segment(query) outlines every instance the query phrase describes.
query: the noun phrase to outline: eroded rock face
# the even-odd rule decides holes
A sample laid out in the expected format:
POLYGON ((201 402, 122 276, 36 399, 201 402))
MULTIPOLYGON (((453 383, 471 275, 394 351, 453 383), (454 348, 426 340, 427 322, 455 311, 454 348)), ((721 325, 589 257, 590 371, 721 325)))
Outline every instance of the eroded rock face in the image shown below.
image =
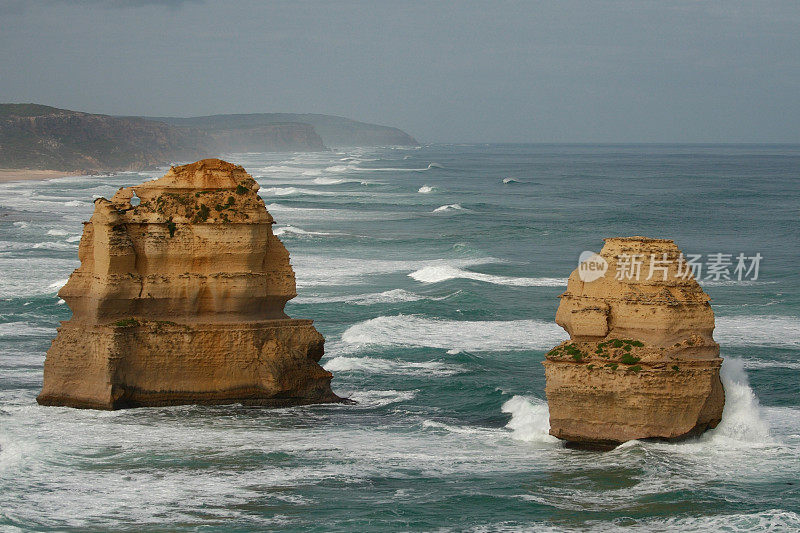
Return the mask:
POLYGON ((598 280, 583 282, 578 268, 571 273, 556 316, 556 322, 570 334, 571 339, 549 351, 544 362, 546 374, 546 392, 550 413, 550 433, 559 438, 576 443, 610 445, 641 438, 678 439, 700 433, 719 424, 724 404, 724 392, 719 376, 720 365, 719 346, 713 339, 714 315, 707 296, 681 262, 681 252, 672 240, 632 237, 606 239, 600 255, 608 264, 608 270, 598 280))
POLYGON ((341 401, 330 389, 331 374, 318 365, 325 341, 308 320, 290 319, 284 312, 284 304, 296 295, 294 275, 287 250, 271 230, 273 220, 257 193, 259 185, 240 167, 214 158, 171 169, 163 178, 119 190, 110 201, 100 197, 95 203, 95 213, 85 225, 79 249, 80 266, 59 293, 73 311, 72 319, 63 323, 46 357, 43 390, 36 400, 41 404, 105 409, 192 403, 244 403, 276 406, 341 401))

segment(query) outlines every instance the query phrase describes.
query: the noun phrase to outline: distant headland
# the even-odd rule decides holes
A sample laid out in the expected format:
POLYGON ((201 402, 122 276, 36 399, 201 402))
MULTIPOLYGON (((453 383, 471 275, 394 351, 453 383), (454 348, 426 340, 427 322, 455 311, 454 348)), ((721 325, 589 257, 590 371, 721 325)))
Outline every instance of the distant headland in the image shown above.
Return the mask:
POLYGON ((16 176, 19 170, 85 173, 143 169, 174 162, 213 157, 228 152, 255 152, 320 151, 338 147, 406 145, 419 145, 414 138, 397 128, 360 122, 341 117, 318 114, 267 113, 260 114, 220 115, 187 118, 167 117, 121 117, 66 110, 38 104, 0 104, 0 170, 16 176))

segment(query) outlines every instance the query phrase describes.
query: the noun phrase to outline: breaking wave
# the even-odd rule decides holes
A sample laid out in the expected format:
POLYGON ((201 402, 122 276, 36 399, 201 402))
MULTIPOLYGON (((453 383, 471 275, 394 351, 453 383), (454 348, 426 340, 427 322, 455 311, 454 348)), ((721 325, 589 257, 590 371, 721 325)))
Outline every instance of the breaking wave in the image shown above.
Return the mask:
POLYGON ((443 205, 434 209, 432 213, 446 213, 463 212, 468 211, 459 204, 446 204, 448 205, 443 205))
POLYGON ((340 284, 351 285, 365 282, 370 276, 413 271, 427 265, 434 265, 445 264, 465 266, 498 262, 497 259, 489 257, 469 259, 456 259, 425 261, 413 260, 367 259, 295 254, 292 259, 292 263, 295 269, 299 286, 335 285, 340 284))
POLYGON ((411 400, 415 397, 418 391, 414 390, 407 391, 389 390, 371 390, 367 391, 355 391, 345 395, 347 397, 357 402, 356 407, 367 408, 382 407, 393 403, 397 403, 411 400))
POLYGON ((725 358, 720 371, 720 375, 725 391, 725 404, 720 424, 713 430, 705 434, 703 438, 714 442, 719 445, 721 441, 726 442, 764 444, 772 441, 770 435, 769 426, 761 411, 758 399, 751 387, 742 360, 733 358, 725 358))
POLYGON ((566 286, 567 282, 566 278, 530 278, 512 277, 486 274, 469 271, 449 265, 431 265, 415 271, 409 274, 411 278, 424 283, 436 283, 453 279, 468 279, 501 285, 516 286, 549 286, 553 287, 566 286))
POLYGON ((394 374, 421 377, 440 377, 454 375, 466 371, 462 366, 435 361, 421 362, 412 362, 366 357, 357 357, 337 356, 322 364, 325 369, 332 372, 354 372, 384 374, 394 374))
POLYGON ((487 351, 521 350, 542 350, 547 349, 565 340, 567 336, 563 329, 553 322, 536 320, 492 321, 462 321, 428 318, 415 315, 382 316, 352 325, 342 335, 342 341, 347 344, 358 346, 371 346, 425 347, 475 352, 487 351))
POLYGON ((355 179, 341 178, 318 177, 313 180, 314 183, 320 185, 335 185, 347 183, 358 183, 364 185, 368 182, 355 179))
POLYGON ((333 192, 308 189, 293 187, 271 187, 262 189, 259 191, 259 195, 264 196, 279 196, 302 195, 320 195, 327 196, 336 195, 337 193, 333 192))
POLYGON ((513 439, 529 442, 554 443, 560 442, 557 438, 549 434, 550 425, 549 420, 549 410, 546 401, 537 398, 516 395, 502 405, 502 412, 510 414, 512 418, 505 427, 512 431, 513 439))
POLYGON ((716 327, 714 333, 714 339, 722 345, 745 346, 767 346, 800 348, 800 318, 793 316, 771 316, 716 316, 716 327))
POLYGON ((304 236, 309 237, 338 235, 337 233, 327 232, 321 232, 307 231, 290 225, 273 228, 273 234, 277 236, 304 236))
MULTIPOLYGON (((339 302, 357 305, 369 305, 389 303, 397 303, 418 301, 428 298, 402 289, 394 289, 376 293, 371 293, 354 295, 332 296, 300 296, 293 299, 292 302, 303 304, 326 303, 335 303, 339 302)), ((434 300, 443 299, 441 298, 429 298, 434 300)))

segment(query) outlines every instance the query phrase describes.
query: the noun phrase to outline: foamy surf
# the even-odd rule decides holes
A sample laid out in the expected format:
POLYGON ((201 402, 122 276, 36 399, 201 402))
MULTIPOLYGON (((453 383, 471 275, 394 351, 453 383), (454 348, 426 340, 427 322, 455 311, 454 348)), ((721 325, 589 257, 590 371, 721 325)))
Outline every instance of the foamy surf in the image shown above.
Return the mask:
POLYGON ((324 256, 295 254, 291 260, 297 276, 298 286, 343 285, 352 285, 365 283, 373 276, 402 272, 406 273, 420 268, 424 265, 453 265, 464 266, 493 263, 498 260, 490 257, 457 259, 446 259, 426 261, 413 260, 366 259, 324 256))
POLYGON ((500 285, 517 286, 540 286, 555 287, 566 286, 567 278, 550 278, 546 277, 534 278, 511 277, 473 272, 449 265, 431 265, 415 271, 409 274, 411 278, 424 283, 437 283, 454 279, 467 279, 500 285))
POLYGON ((356 183, 367 186, 368 182, 356 179, 340 178, 318 177, 313 180, 313 183, 319 185, 336 185, 350 183, 356 183))
POLYGON ((362 347, 373 346, 421 347, 477 352, 513 350, 545 350, 565 340, 567 336, 563 329, 552 322, 535 320, 489 321, 462 321, 428 318, 416 315, 380 316, 351 326, 342 335, 342 341, 347 344, 362 347))
POLYGON ((274 196, 308 195, 317 196, 331 196, 339 194, 335 192, 307 189, 295 187, 271 187, 259 190, 259 195, 263 197, 274 196))
POLYGON ((306 304, 335 303, 345 303, 355 305, 373 305, 380 304, 412 302, 427 299, 439 300, 443 298, 430 298, 411 292, 401 289, 394 289, 377 293, 369 293, 353 295, 327 296, 298 296, 292 300, 293 303, 306 304))
POLYGON ((511 419, 505 427, 511 431, 512 438, 523 441, 553 444, 560 442, 557 438, 549 434, 549 410, 546 402, 537 398, 515 395, 509 400, 505 402, 501 408, 503 412, 511 415, 511 419))
POLYGON ((431 212, 436 213, 451 213, 464 212, 469 210, 464 208, 459 204, 447 204, 436 208, 431 212))
POLYGON ((393 359, 384 359, 369 357, 359 357, 338 356, 322 363, 325 369, 332 372, 356 372, 372 374, 391 374, 421 377, 442 377, 451 376, 463 372, 464 368, 458 365, 445 363, 437 361, 417 362, 410 362, 393 359))
POLYGON ((418 189, 418 193, 426 194, 434 192, 435 188, 431 186, 427 185, 423 185, 418 189))
POLYGON ((727 345, 734 346, 766 346, 800 348, 800 318, 795 316, 768 316, 717 316, 714 337, 723 347, 727 345))
POLYGON ((720 375, 725 391, 725 404, 721 422, 717 427, 704 435, 704 439, 718 445, 745 444, 769 444, 773 441, 770 435, 769 426, 761 410, 758 399, 749 384, 749 380, 742 360, 734 358, 725 358, 721 368, 720 375))
POLYGON ((276 227, 273 228, 273 234, 277 236, 293 236, 310 237, 329 236, 338 235, 337 233, 329 232, 322 232, 308 231, 289 225, 276 227))
POLYGON ((418 391, 414 390, 407 391, 389 390, 369 390, 365 391, 355 391, 344 395, 357 402, 355 408, 372 408, 381 407, 395 403, 399 403, 411 400, 415 397, 418 391))

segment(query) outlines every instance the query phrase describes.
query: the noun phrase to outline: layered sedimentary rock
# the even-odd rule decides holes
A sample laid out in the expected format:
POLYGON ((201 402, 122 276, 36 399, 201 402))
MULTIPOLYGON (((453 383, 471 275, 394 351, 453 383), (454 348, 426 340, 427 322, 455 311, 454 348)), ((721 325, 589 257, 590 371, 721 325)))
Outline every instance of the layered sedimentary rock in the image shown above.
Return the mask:
POLYGON ((40 404, 106 409, 190 403, 242 403, 275 406, 341 401, 330 389, 331 374, 317 364, 323 354, 324 340, 309 320, 290 319, 284 312, 284 304, 296 295, 295 280, 287 250, 271 230, 273 220, 257 193, 258 184, 240 167, 215 158, 171 169, 163 178, 120 190, 110 199, 96 199, 94 215, 85 225, 79 249, 80 264, 59 293, 73 311, 73 317, 62 324, 45 360, 43 390, 37 399, 40 404))
POLYGON ((689 272, 678 247, 670 240, 631 237, 606 239, 595 265, 607 264, 606 272, 593 282, 591 273, 582 276, 580 267, 571 273, 556 316, 556 322, 570 334, 571 339, 549 351, 544 362, 546 374, 546 392, 550 413, 550 434, 571 442, 599 445, 614 445, 628 440, 645 438, 678 439, 698 434, 720 423, 724 400, 724 393, 719 374, 720 365, 719 346, 713 339, 714 315, 707 296, 689 272))

